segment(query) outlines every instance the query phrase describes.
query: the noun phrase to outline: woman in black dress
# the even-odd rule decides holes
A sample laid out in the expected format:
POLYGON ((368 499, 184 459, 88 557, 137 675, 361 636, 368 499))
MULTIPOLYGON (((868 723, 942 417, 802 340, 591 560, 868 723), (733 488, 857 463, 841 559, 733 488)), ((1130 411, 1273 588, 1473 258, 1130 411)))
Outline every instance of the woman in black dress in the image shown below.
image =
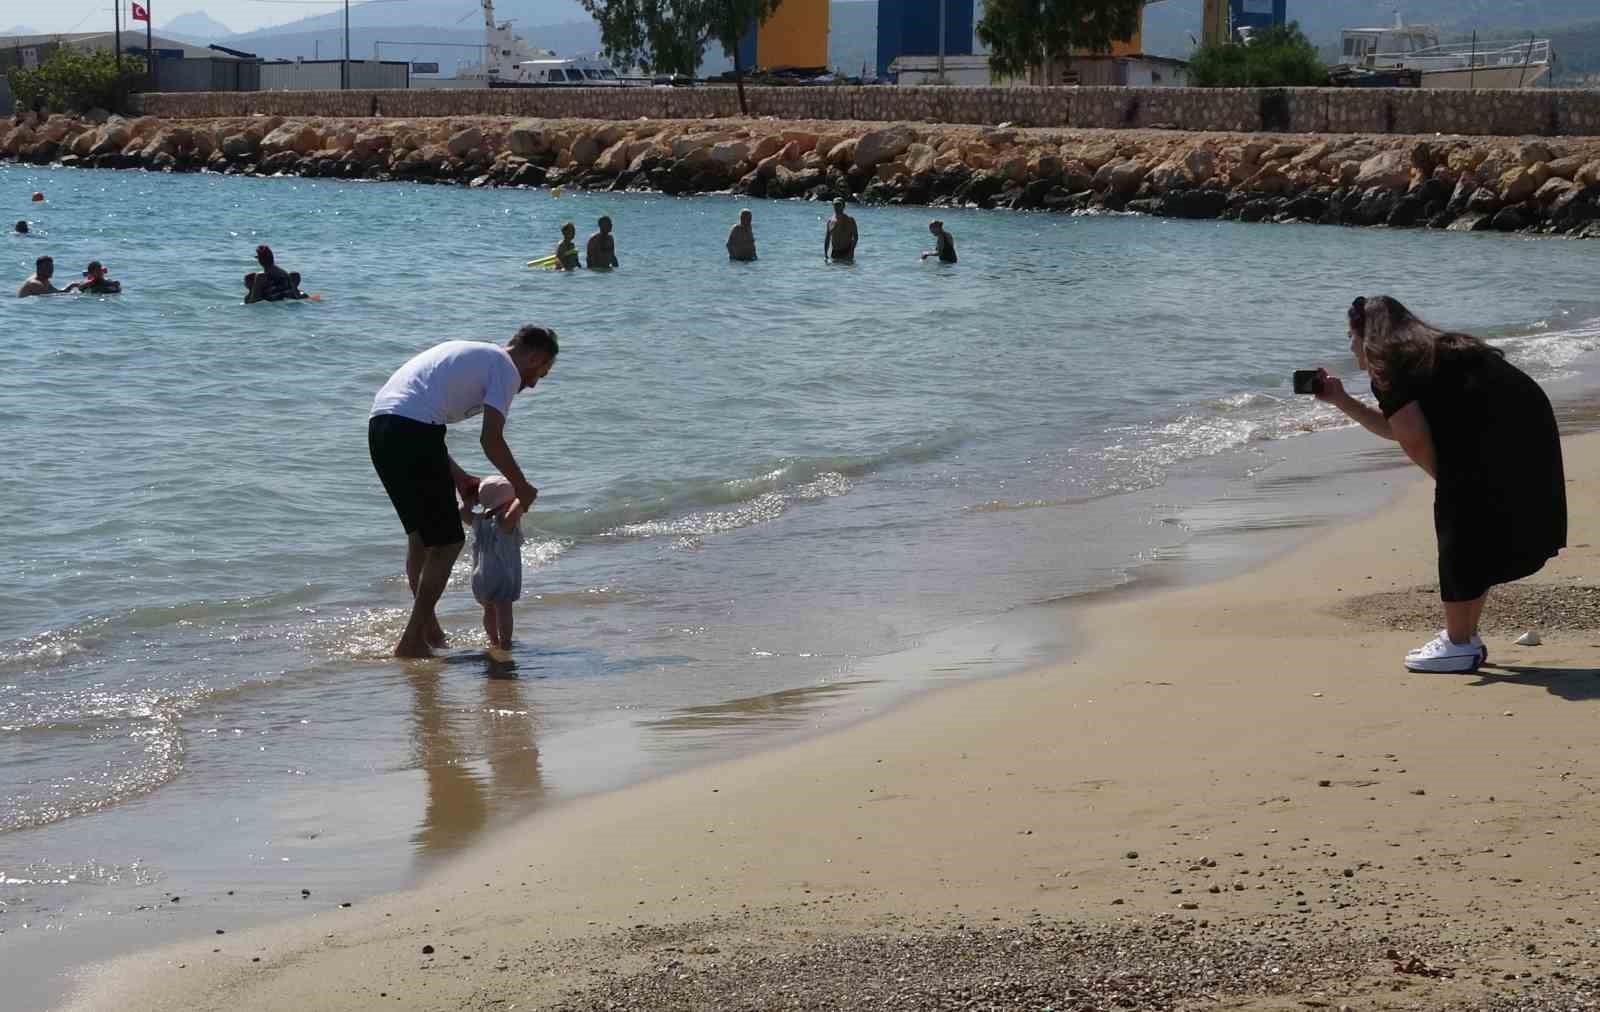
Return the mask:
POLYGON ((1352 398, 1339 380, 1323 371, 1320 397, 1378 436, 1399 441, 1409 458, 1436 480, 1434 515, 1438 544, 1439 581, 1446 627, 1430 642, 1408 654, 1404 665, 1411 671, 1472 672, 1488 657, 1477 630, 1489 588, 1534 574, 1566 545, 1567 519, 1563 465, 1558 431, 1550 401, 1536 382, 1504 359, 1503 352, 1470 335, 1440 331, 1419 319, 1394 298, 1357 298, 1348 313, 1352 350, 1360 366, 1370 373, 1378 410, 1352 398))

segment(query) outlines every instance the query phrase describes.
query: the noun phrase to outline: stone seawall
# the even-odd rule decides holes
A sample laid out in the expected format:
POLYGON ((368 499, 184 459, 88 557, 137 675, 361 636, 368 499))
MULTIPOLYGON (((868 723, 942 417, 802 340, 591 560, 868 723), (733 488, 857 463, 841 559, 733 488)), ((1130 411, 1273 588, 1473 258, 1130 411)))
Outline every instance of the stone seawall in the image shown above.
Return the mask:
POLYGON ((1557 140, 1363 134, 1194 133, 1173 131, 1025 129, 822 120, 699 119, 618 121, 481 117, 396 119, 259 116, 181 120, 108 118, 103 122, 29 115, 0 125, 0 158, 75 166, 521 187, 558 186, 674 194, 726 192, 749 196, 896 204, 1067 211, 1126 210, 1173 217, 1600 235, 1600 138, 1557 140))
MULTIPOLYGON (((798 120, 833 120, 1116 129, 1171 129, 1188 131, 1571 136, 1600 134, 1600 91, 1539 90, 1491 91, 1400 89, 1209 89, 880 87, 755 87, 747 89, 751 116, 798 120)), ((530 89, 172 93, 133 96, 139 112, 170 119, 224 118, 256 115, 391 118, 498 116, 613 120, 737 118, 737 93, 726 87, 689 88, 530 89)))

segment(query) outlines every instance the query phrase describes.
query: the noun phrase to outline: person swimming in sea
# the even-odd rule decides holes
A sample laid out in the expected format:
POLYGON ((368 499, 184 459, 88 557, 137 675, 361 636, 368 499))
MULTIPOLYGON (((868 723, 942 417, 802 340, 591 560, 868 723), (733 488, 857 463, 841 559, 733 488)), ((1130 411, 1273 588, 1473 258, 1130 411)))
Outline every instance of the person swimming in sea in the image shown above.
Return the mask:
POLYGON ((264 301, 304 298, 298 290, 298 274, 292 275, 276 265, 274 253, 269 246, 262 244, 256 248, 256 259, 262 270, 246 276, 252 280, 244 300, 246 304, 264 301))
POLYGON ((120 282, 109 278, 105 267, 98 261, 91 261, 83 273, 85 281, 71 283, 63 290, 67 292, 75 291, 92 294, 120 294, 122 290, 120 282))
POLYGON ((753 230, 751 209, 742 209, 740 213, 738 222, 730 231, 726 244, 730 261, 749 262, 757 260, 756 244, 753 230))
POLYGON ((25 220, 19 220, 15 223, 14 230, 14 234, 19 235, 26 235, 30 233, 30 228, 29 223, 25 220))
POLYGON ((553 267, 559 270, 576 270, 580 268, 580 258, 575 243, 576 227, 570 220, 561 226, 561 240, 554 251, 555 261, 553 267))
MULTIPOLYGON (((297 272, 288 272, 288 276, 292 289, 292 294, 282 297, 292 299, 308 299, 312 297, 299 290, 301 275, 297 272)), ((244 275, 243 283, 247 293, 253 290, 258 276, 258 272, 251 272, 244 275)))
POLYGON ((957 257, 953 235, 945 230, 943 221, 935 219, 928 226, 930 233, 935 237, 936 247, 933 251, 926 251, 921 254, 921 259, 925 260, 931 257, 937 257, 941 263, 952 264, 957 263, 957 257))

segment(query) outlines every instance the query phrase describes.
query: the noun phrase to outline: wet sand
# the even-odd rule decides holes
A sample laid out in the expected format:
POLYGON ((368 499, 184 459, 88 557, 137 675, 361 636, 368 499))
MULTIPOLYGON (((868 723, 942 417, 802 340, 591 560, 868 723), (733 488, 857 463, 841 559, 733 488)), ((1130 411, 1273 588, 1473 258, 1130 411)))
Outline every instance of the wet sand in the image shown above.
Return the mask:
POLYGON ((1069 614, 1086 648, 1070 659, 1016 676, 952 687, 850 729, 563 806, 518 825, 411 890, 304 919, 131 956, 90 973, 74 1008, 840 1008, 882 1004, 922 1008, 1148 1007, 1567 1008, 1594 1001, 1600 766, 1586 754, 1600 703, 1600 640, 1588 619, 1563 617, 1600 565, 1586 525, 1600 503, 1600 436, 1567 440, 1572 548, 1517 592, 1522 617, 1555 614, 1532 649, 1492 634, 1493 665, 1474 675, 1407 675, 1399 658, 1435 627, 1425 616, 1395 623, 1378 594, 1405 594, 1433 578, 1430 486, 1419 482, 1379 515, 1338 527, 1255 571, 1217 583, 1114 599, 1069 614))

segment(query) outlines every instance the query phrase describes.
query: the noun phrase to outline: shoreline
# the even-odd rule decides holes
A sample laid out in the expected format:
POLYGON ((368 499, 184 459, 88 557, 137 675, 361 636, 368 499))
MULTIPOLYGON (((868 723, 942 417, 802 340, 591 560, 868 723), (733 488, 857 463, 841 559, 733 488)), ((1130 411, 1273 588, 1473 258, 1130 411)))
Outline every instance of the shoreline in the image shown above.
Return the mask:
MULTIPOLYGON (((1272 629, 1265 616, 1321 615, 1334 602, 1301 586, 1298 570, 1360 566, 1350 549, 1365 530, 1414 535, 1424 518, 1415 486, 1375 515, 1320 531, 1308 545, 1219 584, 1112 597, 1081 611, 1088 649, 1044 668, 927 693, 861 725, 564 805, 505 832, 403 894, 230 938, 220 955, 206 942, 123 958, 97 975, 104 997, 135 981, 149 1001, 181 999, 187 1007, 280 1007, 291 1001, 396 1001, 401 1009, 507 996, 523 1007, 600 1008, 598 994, 642 996, 641 986, 668 988, 659 1007, 697 1007, 676 992, 718 980, 726 959, 754 973, 777 952, 804 962, 807 946, 858 945, 854 931, 947 941, 993 916, 1007 930, 1043 932, 1054 918, 1086 919, 1071 937, 1126 930, 1131 922, 1244 946, 1250 918, 1266 918, 1272 936, 1306 926, 1310 908, 1284 890, 1323 864, 1358 903, 1316 899, 1317 912, 1365 945, 1404 940, 1435 959, 1485 953, 1492 932, 1430 927, 1439 910, 1472 911, 1475 900, 1449 861, 1411 863, 1439 811, 1484 807, 1476 768, 1462 769, 1451 737, 1393 720, 1390 704, 1437 714, 1436 691, 1468 704, 1472 695, 1397 669, 1410 634, 1367 629, 1329 654, 1272 629), (1204 683, 1203 708, 1219 726, 1197 731, 1185 711, 1149 711, 1196 684, 1125 675, 1133 658, 1162 659, 1135 670, 1177 670, 1204 683), (1255 695, 1272 700, 1251 731, 1296 754, 1293 768, 1263 767, 1251 734, 1230 737, 1227 705, 1249 707, 1255 695), (1209 619, 1153 647, 1138 631, 1192 609, 1209 619), (1284 672, 1250 650, 1293 647, 1308 670, 1284 672), (1101 771, 1106 746, 1122 776, 1052 780, 1031 764, 1074 773, 1101 771), (1338 683, 1352 653, 1380 661, 1356 677, 1368 701, 1338 683), (1306 782, 1308 762, 1355 778, 1318 792, 1306 782), (1366 722, 1358 746, 1305 747, 1344 742, 1351 708, 1366 722), (1363 811, 1397 816, 1380 846, 1363 811), (1203 882, 1248 875, 1221 894, 1203 882), (1198 644, 1208 664, 1174 659, 1198 644), (1072 740, 1053 720, 1091 732, 1072 740), (632 843, 648 838, 661 846, 641 855, 632 843), (1174 754, 1200 743, 1218 755, 1174 754), (1045 709, 1007 705, 1017 693, 1045 709), (1130 845, 1146 849, 1144 860, 1123 856, 1130 845), (1419 920, 1397 928, 1392 910, 1419 920), (1115 720, 1086 718, 1098 706, 1115 720), (661 979, 661 962, 682 971, 661 979), (1080 685, 1084 669, 1106 669, 1080 685), (1414 769, 1397 779, 1395 761, 1414 769)), ((1517 872, 1519 941, 1563 932, 1543 925, 1554 886, 1538 847, 1476 860, 1468 847, 1431 842, 1477 870, 1517 872)), ((1432 540, 1411 538, 1383 555, 1373 581, 1391 590, 1425 568, 1432 540)), ((1592 498, 1600 475, 1600 436, 1568 437, 1569 475, 1592 498)), ((1541 649, 1495 648, 1564 663, 1595 651, 1554 633, 1541 649)), ((1573 547, 1533 582, 1580 573, 1595 555, 1575 534, 1573 547)), ((1498 790, 1531 826, 1562 818, 1508 785, 1498 790)), ((1365 989, 1397 979, 1378 953, 1362 951, 1365 989)), ((1510 729, 1492 704, 1471 706, 1476 735, 1510 729)), ((1459 983, 1426 976, 1411 983, 1448 992, 1459 983)), ((1514 705, 1522 711, 1544 701, 1524 691, 1514 705)), ((1485 985, 1487 995, 1527 986, 1518 982, 1485 985)), ((1495 829, 1496 855, 1514 826, 1495 829)), ((1492 780, 1533 771, 1486 770, 1492 780)), ((99 1008, 92 991, 73 1008, 99 1008)), ((1515 689, 1495 676, 1479 683, 1515 689)))
POLYGON ((506 187, 828 200, 910 206, 1000 208, 1065 212, 1122 211, 1177 218, 1600 236, 1600 137, 1531 138, 1419 135, 1196 133, 1154 129, 1023 128, 817 120, 717 119, 620 122, 475 116, 432 120, 266 116, 175 120, 23 115, 0 127, 0 159, 42 165, 506 187))

